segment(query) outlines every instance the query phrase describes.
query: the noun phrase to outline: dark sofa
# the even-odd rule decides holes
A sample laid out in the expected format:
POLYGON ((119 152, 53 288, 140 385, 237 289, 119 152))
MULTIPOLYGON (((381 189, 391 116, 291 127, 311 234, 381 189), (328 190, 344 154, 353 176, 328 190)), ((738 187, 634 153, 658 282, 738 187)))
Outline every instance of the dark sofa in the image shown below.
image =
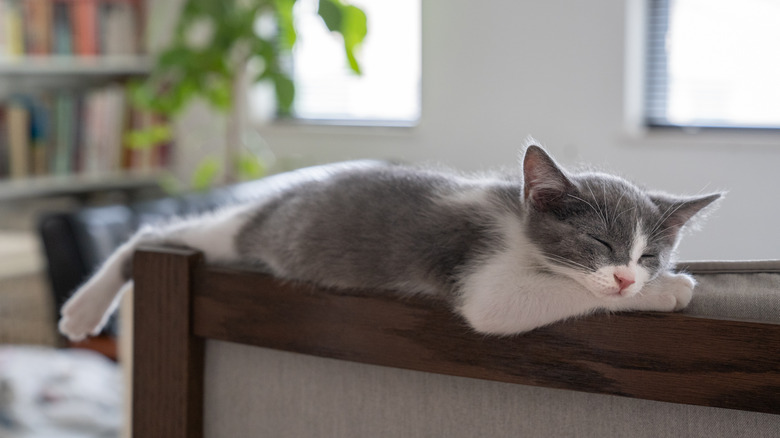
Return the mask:
MULTIPOLYGON (((47 263, 46 269, 54 299, 55 315, 59 316, 59 309, 74 291, 99 265, 141 225, 163 221, 175 216, 195 214, 211 210, 221 205, 250 199, 253 193, 261 190, 266 180, 259 180, 230 186, 201 193, 195 193, 174 197, 168 197, 138 202, 127 205, 111 205, 85 208, 72 211, 49 212, 42 215, 38 222, 38 229, 47 263)), ((113 321, 105 328, 104 334, 115 334, 117 324, 113 321)))

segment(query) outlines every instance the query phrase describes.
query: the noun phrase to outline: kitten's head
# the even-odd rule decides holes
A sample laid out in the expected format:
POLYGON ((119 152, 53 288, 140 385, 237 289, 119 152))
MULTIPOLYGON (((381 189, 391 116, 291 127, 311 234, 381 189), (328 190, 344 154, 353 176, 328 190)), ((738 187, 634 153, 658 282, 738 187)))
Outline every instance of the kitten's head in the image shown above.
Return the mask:
POLYGON ((635 295, 649 281, 671 267, 673 254, 683 229, 706 207, 722 196, 717 194, 695 197, 680 197, 645 191, 618 177, 597 173, 569 174, 538 146, 529 146, 526 151, 523 163, 525 204, 527 208, 527 234, 543 256, 543 262, 549 269, 572 278, 598 297, 635 295))

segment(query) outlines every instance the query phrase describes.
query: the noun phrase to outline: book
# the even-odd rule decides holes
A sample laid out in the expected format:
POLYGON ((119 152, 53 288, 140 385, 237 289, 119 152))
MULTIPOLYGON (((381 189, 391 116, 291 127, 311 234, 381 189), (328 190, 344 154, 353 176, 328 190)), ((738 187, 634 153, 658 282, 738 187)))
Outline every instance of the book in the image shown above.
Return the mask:
POLYGON ((123 85, 113 84, 89 90, 63 90, 35 95, 16 95, 0 105, 0 178, 23 178, 49 174, 56 175, 67 175, 77 173, 108 173, 125 169, 129 170, 142 169, 146 170, 160 168, 170 164, 173 146, 169 138, 151 136, 153 144, 147 144, 143 147, 130 149, 127 145, 129 130, 143 130, 152 126, 165 125, 168 121, 163 117, 131 108, 123 85))
POLYGON ((79 142, 83 148, 81 155, 81 164, 79 168, 86 173, 106 172, 118 170, 120 166, 120 154, 123 146, 122 139, 125 128, 125 116, 127 104, 124 88, 117 85, 111 85, 104 88, 88 92, 83 98, 82 135, 79 142))
MULTIPOLYGON (((163 168, 172 164, 174 157, 174 146, 173 139, 171 138, 162 141, 156 145, 155 162, 154 166, 158 168, 163 168)), ((169 120, 167 117, 160 114, 154 114, 153 116, 156 125, 161 126, 170 125, 169 120)))
POLYGON ((98 4, 97 0, 75 0, 70 3, 71 9, 71 22, 73 33, 73 40, 74 54, 82 56, 93 56, 99 54, 98 45, 98 4))
POLYGON ((103 91, 104 95, 104 117, 103 122, 104 130, 103 139, 99 144, 100 148, 97 152, 98 161, 100 169, 105 170, 117 170, 120 168, 121 152, 123 145, 123 138, 126 131, 127 115, 129 104, 125 90, 122 86, 113 85, 108 87, 103 91))
POLYGON ((133 55, 141 52, 144 21, 142 1, 137 0, 0 0, 0 56, 11 56, 32 55, 36 56, 57 55, 95 56, 100 55, 133 55))
POLYGON ((9 144, 8 140, 7 117, 7 112, 5 107, 0 107, 0 178, 8 178, 10 170, 9 144))
POLYGON ((115 1, 106 1, 100 5, 99 18, 99 32, 100 50, 102 54, 109 55, 132 55, 138 53, 137 40, 139 32, 137 13, 136 9, 130 1, 126 0, 119 0, 115 1))
POLYGON ((81 165, 83 172, 88 173, 93 173, 99 170, 99 162, 97 158, 100 140, 104 125, 101 119, 103 113, 102 102, 103 101, 102 94, 96 90, 88 91, 83 100, 83 106, 82 123, 85 125, 82 131, 83 134, 80 141, 83 145, 85 151, 81 165))
POLYGON ((29 99, 30 123, 29 139, 30 149, 30 156, 29 171, 30 175, 44 175, 48 173, 48 156, 50 149, 50 101, 45 95, 35 99, 29 99))
POLYGON ((19 56, 25 54, 24 18, 21 0, 4 0, 0 5, 3 8, 0 10, 2 21, 2 26, 0 26, 0 31, 4 32, 5 55, 10 56, 19 56))
POLYGON ((84 160, 85 153, 83 140, 86 127, 83 117, 84 101, 85 93, 73 93, 73 130, 70 147, 70 173, 79 173, 83 172, 82 164, 84 160))
POLYGON ((6 22, 6 0, 0 0, 0 56, 7 55, 8 49, 7 44, 8 34, 6 22))
POLYGON ((73 37, 70 7, 70 3, 62 0, 55 0, 53 3, 53 29, 51 34, 53 39, 52 44, 52 53, 58 55, 73 55, 73 37))
POLYGON ((76 134, 76 121, 77 121, 75 97, 72 92, 66 91, 61 91, 56 94, 54 98, 54 110, 55 114, 54 129, 56 136, 54 140, 55 144, 53 153, 50 157, 50 166, 51 173, 58 175, 65 175, 71 173, 72 169, 72 161, 73 151, 76 134))
POLYGON ((12 178, 23 178, 28 176, 29 171, 30 141, 30 115, 28 109, 23 103, 17 101, 13 101, 6 107, 8 127, 8 141, 9 145, 10 169, 9 176, 12 178))
MULTIPOLYGON (((125 134, 129 128, 131 109, 123 85, 106 85, 101 81, 100 85, 83 87, 36 91, 34 95, 13 96, 11 100, 0 101, 0 178, 20 178, 48 174, 65 175, 75 173, 109 172, 127 168, 157 166, 169 154, 156 146, 140 154, 130 162, 123 162, 125 134)), ((39 57, 52 55, 93 56, 133 55, 140 53, 145 16, 143 0, 0 0, 0 57, 23 56, 39 57)), ((150 116, 139 112, 138 119, 149 120, 150 116)))
POLYGON ((53 5, 51 0, 24 0, 23 6, 24 20, 24 31, 26 54, 31 55, 47 55, 51 54, 53 20, 53 5))

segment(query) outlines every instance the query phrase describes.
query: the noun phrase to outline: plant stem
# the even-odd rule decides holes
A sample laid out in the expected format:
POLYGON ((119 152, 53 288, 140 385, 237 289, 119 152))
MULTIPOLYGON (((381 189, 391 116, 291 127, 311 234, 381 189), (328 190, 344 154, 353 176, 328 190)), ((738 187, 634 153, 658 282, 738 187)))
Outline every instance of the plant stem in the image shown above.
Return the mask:
POLYGON ((236 169, 239 157, 242 151, 243 139, 243 135, 246 128, 246 97, 247 93, 246 84, 247 61, 236 62, 235 73, 231 87, 231 106, 226 125, 225 161, 223 183, 226 184, 232 184, 237 182, 237 174, 236 169))

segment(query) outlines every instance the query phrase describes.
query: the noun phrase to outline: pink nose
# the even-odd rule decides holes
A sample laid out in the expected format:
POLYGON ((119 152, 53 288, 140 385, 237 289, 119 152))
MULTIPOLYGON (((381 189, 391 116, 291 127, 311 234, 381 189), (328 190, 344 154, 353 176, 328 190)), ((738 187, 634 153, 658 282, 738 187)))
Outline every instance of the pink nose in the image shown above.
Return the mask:
POLYGON ((634 277, 630 276, 629 276, 614 274, 614 277, 619 286, 620 291, 622 291, 627 288, 631 285, 635 283, 634 277))

